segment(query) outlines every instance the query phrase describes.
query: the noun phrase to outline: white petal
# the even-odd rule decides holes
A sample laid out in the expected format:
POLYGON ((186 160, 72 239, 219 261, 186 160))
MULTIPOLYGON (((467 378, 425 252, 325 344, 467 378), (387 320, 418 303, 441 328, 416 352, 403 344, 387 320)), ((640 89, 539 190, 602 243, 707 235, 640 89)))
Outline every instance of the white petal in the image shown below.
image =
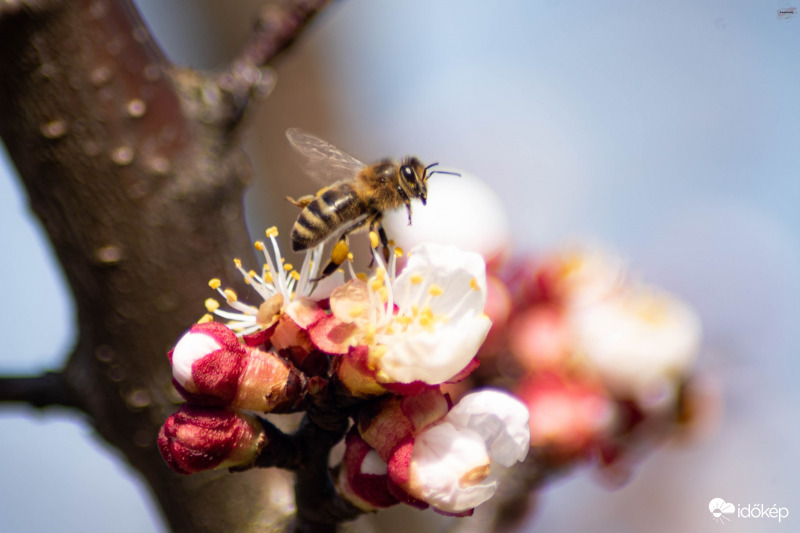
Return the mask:
POLYGON ((637 287, 623 293, 602 300, 573 313, 569 318, 576 334, 576 343, 581 351, 597 368, 610 387, 621 393, 631 393, 637 396, 652 395, 653 390, 663 389, 664 382, 672 382, 684 374, 693 363, 699 347, 700 337, 700 321, 693 311, 683 303, 668 294, 641 287, 637 287))
POLYGON ((472 252, 465 252, 454 246, 425 243, 415 247, 409 254, 409 260, 402 273, 393 284, 394 301, 401 307, 417 304, 424 300, 430 287, 435 285, 443 290, 443 294, 429 300, 435 314, 448 314, 456 306, 462 313, 483 313, 486 296, 485 262, 479 254, 472 252), (411 277, 420 276, 424 279, 421 284, 411 284, 411 277))
POLYGON ((481 436, 470 430, 443 423, 426 430, 416 436, 410 468, 410 493, 444 512, 457 513, 476 507, 493 496, 498 484, 492 475, 483 479, 471 479, 470 473, 483 470, 490 464, 490 459, 481 436))
POLYGON ((360 466, 360 474, 377 475, 387 475, 387 464, 383 461, 375 450, 370 450, 365 456, 360 466))
POLYGON ((468 428, 480 434, 489 450, 492 460, 504 466, 508 467, 525 459, 530 447, 529 412, 525 405, 513 395, 497 390, 483 390, 466 395, 460 400, 446 416, 444 420, 458 427, 468 428))
POLYGON ((395 335, 396 339, 390 344, 380 363, 381 369, 394 381, 405 383, 416 381, 423 381, 430 384, 437 384, 446 382, 466 367, 476 354, 491 327, 491 322, 486 315, 482 315, 464 317, 458 322, 451 322, 431 333, 425 331, 404 335, 395 335))
POLYGON ((221 347, 211 336, 200 333, 196 333, 188 332, 178 342, 175 347, 172 356, 172 369, 175 380, 188 390, 193 391, 194 387, 194 382, 192 378, 192 366, 194 362, 210 353, 221 348, 221 347))

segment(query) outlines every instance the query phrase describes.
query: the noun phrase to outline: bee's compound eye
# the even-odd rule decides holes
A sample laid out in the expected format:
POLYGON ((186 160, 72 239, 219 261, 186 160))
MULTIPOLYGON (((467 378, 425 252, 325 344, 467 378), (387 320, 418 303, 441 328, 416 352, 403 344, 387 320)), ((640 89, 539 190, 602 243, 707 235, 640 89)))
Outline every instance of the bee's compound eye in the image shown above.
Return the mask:
POLYGON ((410 165, 403 165, 400 167, 400 171, 405 179, 409 180, 413 180, 414 178, 414 172, 410 165))

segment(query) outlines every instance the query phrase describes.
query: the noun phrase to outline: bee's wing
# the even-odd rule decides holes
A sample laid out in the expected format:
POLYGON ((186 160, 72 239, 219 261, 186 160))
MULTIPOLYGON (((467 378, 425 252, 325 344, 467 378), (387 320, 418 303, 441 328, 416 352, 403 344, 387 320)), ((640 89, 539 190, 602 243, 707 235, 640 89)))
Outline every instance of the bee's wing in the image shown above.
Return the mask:
POLYGON ((301 166, 308 175, 319 182, 325 184, 330 184, 336 181, 352 179, 365 166, 362 162, 347 154, 333 145, 311 134, 296 128, 291 128, 286 131, 286 135, 291 145, 298 154, 302 156, 301 166))

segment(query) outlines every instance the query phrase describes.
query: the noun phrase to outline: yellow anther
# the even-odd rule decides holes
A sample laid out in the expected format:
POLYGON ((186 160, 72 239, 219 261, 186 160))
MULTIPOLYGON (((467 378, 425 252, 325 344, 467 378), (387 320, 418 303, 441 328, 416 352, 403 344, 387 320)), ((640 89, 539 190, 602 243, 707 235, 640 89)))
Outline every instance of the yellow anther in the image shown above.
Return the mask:
POLYGON ((373 231, 370 231, 369 236, 370 241, 372 249, 373 248, 377 248, 380 242, 380 240, 377 233, 373 231))
POLYGON ((207 298, 204 303, 206 310, 212 313, 218 309, 220 305, 218 301, 212 298, 207 298))
POLYGON ((240 259, 238 258, 234 258, 233 260, 235 265, 237 268, 241 268, 242 264, 240 259))
POLYGON ((383 280, 386 274, 386 270, 382 267, 378 267, 375 271, 375 273, 374 277, 383 280))
POLYGON ((264 249, 264 243, 261 241, 256 241, 254 244, 254 248, 260 251, 263 251, 264 249))
POLYGON ((349 316, 352 318, 356 318, 363 314, 364 310, 364 307, 360 305, 356 305, 351 308, 349 312, 349 316))
POLYGON ((215 290, 219 288, 221 285, 221 281, 217 278, 213 278, 208 282, 209 287, 215 290))
POLYGON ((368 344, 373 344, 375 339, 376 329, 374 325, 368 324, 365 329, 364 341, 368 344))
POLYGON ((349 254, 349 249, 347 243, 343 240, 339 240, 334 246, 331 252, 331 260, 334 264, 339 265, 343 263, 348 258, 349 254))
POLYGON ((377 292, 381 298, 382 302, 385 303, 388 301, 388 290, 384 285, 377 290, 377 292))
POLYGON ((204 314, 197 322, 198 324, 202 324, 210 322, 213 322, 213 316, 209 314, 204 314))
POLYGON ((276 226, 272 226, 266 230, 266 236, 269 238, 273 238, 278 236, 278 230, 276 226))
POLYGON ((423 279, 423 276, 419 274, 413 274, 410 278, 411 283, 416 285, 422 283, 423 279))
POLYGON ((223 291, 225 295, 228 302, 229 303, 237 302, 238 298, 235 292, 231 289, 226 289, 223 291))
MULTIPOLYGON (((376 370, 379 366, 380 361, 387 351, 386 347, 382 345, 378 345, 370 348, 368 353, 368 357, 367 364, 370 370, 376 370)), ((382 381, 392 381, 384 374, 382 381)), ((384 371, 379 371, 380 373, 384 371)))
POLYGON ((412 322, 412 318, 408 316, 402 315, 404 316, 398 316, 393 320, 397 323, 403 326, 407 326, 408 325, 412 322))
POLYGON ((443 294, 443 289, 437 285, 431 285, 428 290, 429 295, 434 296, 439 296, 443 294))
POLYGON ((354 257, 352 253, 348 253, 347 256, 347 260, 351 262, 355 261, 354 260, 354 257))
POLYGON ((295 270, 293 270, 290 274, 291 277, 296 280, 299 281, 300 277, 300 273, 295 270))
POLYGON ((432 326, 433 322, 433 318, 426 316, 420 316, 418 320, 419 324, 423 327, 428 328, 426 327, 432 326))
POLYGON ((394 253, 396 257, 402 257, 404 253, 403 249, 399 247, 395 247, 394 249, 394 253))
POLYGON ((267 272, 265 276, 264 277, 265 282, 268 283, 272 283, 274 278, 273 277, 271 273, 267 272))
POLYGON ((474 290, 479 291, 480 289, 477 279, 473 277, 470 282, 470 288, 474 290))
POLYGON ((357 274, 356 272, 356 278, 361 281, 364 282, 366 282, 368 278, 366 273, 362 272, 358 272, 357 274))
POLYGON ((283 265, 283 269, 288 272, 293 270, 294 268, 292 264, 290 263, 286 263, 283 265))
POLYGON ((370 288, 374 291, 378 291, 380 289, 384 287, 383 280, 382 278, 371 278, 369 282, 369 284, 370 288))
POLYGON ((257 275, 257 273, 253 270, 251 270, 247 273, 250 278, 255 278, 257 275))

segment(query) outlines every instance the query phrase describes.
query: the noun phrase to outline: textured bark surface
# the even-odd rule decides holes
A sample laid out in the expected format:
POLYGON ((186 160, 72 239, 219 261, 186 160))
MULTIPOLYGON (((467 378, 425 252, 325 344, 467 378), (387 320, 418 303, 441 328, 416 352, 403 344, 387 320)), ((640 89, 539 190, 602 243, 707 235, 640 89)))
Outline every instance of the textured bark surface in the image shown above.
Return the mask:
POLYGON ((83 410, 101 437, 120 450, 147 481, 173 531, 260 531, 284 529, 292 508, 276 491, 285 491, 289 476, 269 470, 256 470, 232 476, 225 472, 180 476, 166 468, 154 444, 158 429, 180 401, 171 384, 171 373, 166 354, 179 335, 203 313, 202 302, 209 294, 208 279, 226 274, 236 280, 231 259, 251 247, 242 216, 242 193, 252 171, 240 147, 238 129, 252 96, 269 88, 269 74, 261 68, 289 43, 325 1, 295 1, 265 7, 251 40, 227 70, 207 74, 174 67, 164 59, 132 5, 127 0, 0 0, 0 134, 27 190, 31 208, 42 221, 65 272, 77 305, 78 342, 60 374, 0 380, 0 400, 42 405, 65 405, 83 410))

